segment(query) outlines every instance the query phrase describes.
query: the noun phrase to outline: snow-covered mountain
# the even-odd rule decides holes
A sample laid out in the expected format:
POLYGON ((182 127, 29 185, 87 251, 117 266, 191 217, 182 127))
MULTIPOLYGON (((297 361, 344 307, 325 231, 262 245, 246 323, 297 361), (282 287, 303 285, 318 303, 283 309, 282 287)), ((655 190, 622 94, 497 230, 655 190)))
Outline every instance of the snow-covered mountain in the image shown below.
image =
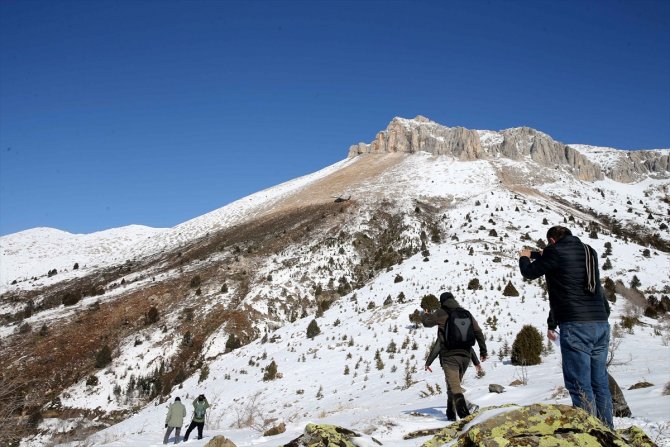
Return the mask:
POLYGON ((484 327, 491 357, 484 365, 488 375, 478 380, 471 370, 465 377, 467 396, 481 406, 507 403, 570 402, 560 388, 562 382, 559 351, 547 352, 541 365, 521 369, 510 364, 505 349, 523 326, 530 323, 544 333, 548 302, 541 282, 523 282, 517 270, 517 251, 524 246, 536 246, 551 225, 564 224, 603 255, 611 244, 610 268, 600 272, 617 287, 611 320, 616 346, 611 372, 624 390, 645 380, 651 387, 624 392, 635 417, 616 419, 617 428, 638 424, 660 445, 670 445, 670 331, 662 303, 670 303, 670 173, 666 165, 670 150, 656 150, 632 167, 625 164, 636 156, 624 151, 558 143, 545 134, 525 127, 497 132, 449 128, 418 116, 414 121, 396 117, 372 143, 353 145, 348 158, 321 171, 258 193, 168 230, 134 226, 88 235, 73 235, 49 229, 36 229, 0 238, 0 288, 2 388, 10 387, 21 411, 10 412, 13 424, 23 428, 25 446, 85 439, 93 445, 138 446, 160 444, 167 403, 176 395, 187 401, 204 392, 212 402, 205 434, 224 433, 238 445, 281 445, 298 436, 308 421, 337 423, 371 435, 386 445, 418 445, 402 438, 407 431, 444 425, 444 380, 441 373, 423 371, 424 357, 436 334, 431 330, 415 328, 408 318, 425 295, 450 290, 484 327), (283 421, 287 431, 275 437, 263 436, 264 430, 283 421), (271 361, 276 363, 281 378, 262 380, 271 361), (307 325, 314 320, 322 332, 313 338, 306 337, 307 325), (488 393, 489 383, 505 385, 505 394, 488 393), (502 296, 508 281, 518 290, 520 296, 502 296), (508 386, 513 380, 522 378, 526 385, 508 386), (105 346, 111 353, 111 363, 105 360, 105 346), (629 172, 625 180, 611 173, 629 172), (482 288, 468 287, 477 278, 482 288))

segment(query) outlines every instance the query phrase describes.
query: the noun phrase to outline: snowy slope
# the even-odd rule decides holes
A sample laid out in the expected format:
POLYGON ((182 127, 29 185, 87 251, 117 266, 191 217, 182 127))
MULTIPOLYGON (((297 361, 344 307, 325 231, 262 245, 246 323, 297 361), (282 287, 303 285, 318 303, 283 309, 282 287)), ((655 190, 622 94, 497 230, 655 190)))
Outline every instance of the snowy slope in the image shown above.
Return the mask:
POLYGON ((76 235, 50 228, 38 228, 0 237, 0 293, 4 293, 15 279, 18 283, 15 287, 28 288, 46 285, 66 278, 61 272, 68 271, 68 278, 98 268, 119 264, 126 261, 148 256, 162 250, 177 247, 184 242, 192 240, 214 230, 234 225, 265 211, 276 201, 355 161, 343 160, 321 170, 245 197, 221 208, 178 225, 170 229, 157 229, 136 225, 81 235, 76 235), (52 279, 46 277, 47 272, 56 268, 60 276, 52 279), (70 272, 75 263, 79 264, 80 272, 70 272))
MULTIPOLYGON (((273 331, 265 344, 259 340, 228 354, 222 354, 228 334, 219 331, 206 342, 209 374, 200 384, 197 373, 170 394, 187 401, 204 392, 212 403, 205 434, 225 434, 239 446, 280 445, 298 436, 308 422, 333 423, 364 432, 391 446, 414 446, 423 440, 402 441, 402 434, 418 429, 444 426, 445 396, 420 397, 438 386, 444 391, 444 379, 435 363, 432 373, 423 370, 423 359, 435 336, 433 330, 413 328, 408 319, 424 294, 451 290, 465 307, 469 308, 484 328, 491 357, 484 365, 488 376, 478 380, 471 368, 465 378, 468 398, 482 406, 513 403, 555 402, 569 404, 569 397, 559 389, 562 384, 560 356, 556 349, 543 358, 543 364, 525 369, 515 367, 499 354, 505 342, 511 345, 517 332, 528 323, 544 332, 548 304, 539 283, 522 282, 517 270, 517 250, 527 243, 519 238, 527 233, 533 241, 542 238, 549 225, 561 223, 569 213, 549 197, 555 193, 602 213, 612 213, 629 199, 641 213, 645 207, 638 202, 658 203, 646 196, 665 184, 650 180, 629 186, 608 180, 592 184, 578 182, 566 175, 538 186, 539 194, 526 194, 502 188, 494 165, 485 161, 457 162, 449 158, 420 154, 406 157, 386 172, 353 190, 365 192, 370 204, 394 197, 399 208, 412 210, 415 198, 446 201, 444 225, 450 239, 429 245, 430 257, 418 254, 374 278, 366 286, 341 298, 317 321, 322 333, 310 341, 305 332, 312 315, 273 331), (287 432, 276 437, 262 437, 263 421, 286 422, 287 432), (263 370, 274 359, 283 378, 264 383, 263 370), (503 297, 500 290, 510 279, 520 292, 520 297, 503 297), (488 383, 504 384, 506 392, 501 395, 488 393, 488 383), (484 289, 476 291, 466 290, 469 280, 478 277, 484 289), (257 419, 254 427, 238 428, 250 414, 257 419), (526 377, 527 386, 508 386, 513 380, 526 377), (380 352, 384 367, 378 370, 375 353, 380 352), (397 300, 401 292, 407 297, 404 304, 397 300), (485 323, 495 315, 498 324, 485 323), (496 229, 499 236, 490 236, 490 229, 496 229)), ((661 395, 670 375, 670 337, 665 323, 643 317, 640 310, 620 296, 610 317, 613 325, 624 315, 637 314, 645 325, 635 327, 632 334, 623 333, 616 357, 624 363, 610 368, 624 390, 643 379, 654 384, 651 388, 624 392, 635 417, 615 420, 617 428, 639 424, 663 446, 670 446, 670 396, 661 395)), ((650 258, 642 257, 640 246, 605 235, 590 240, 581 228, 575 228, 575 233, 602 254, 606 241, 614 246, 613 260, 616 276, 628 284, 635 273, 645 287, 669 291, 670 255, 655 251, 650 258)), ((152 333, 145 344, 134 348, 130 339, 123 355, 98 376, 101 384, 93 391, 82 382, 63 393, 63 405, 74 408, 113 408, 113 385, 124 387, 136 357, 160 358, 146 346, 159 332, 152 333)), ((96 445, 125 446, 159 445, 162 438, 162 426, 168 403, 156 401, 128 420, 95 435, 88 441, 96 445)), ((504 161, 506 166, 530 176, 534 170, 520 162, 504 161)), ((366 218, 358 216, 349 225, 365 232, 366 218)), ((295 276, 291 267, 272 272, 278 278, 295 276)), ((258 285, 257 294, 270 293, 273 286, 258 285)), ((205 441, 189 440, 192 446, 204 445, 205 441)))
POLYGON ((89 234, 74 234, 51 228, 36 228, 5 236, 0 238, 0 293, 4 292, 13 280, 22 281, 34 277, 40 278, 37 284, 43 285, 62 280, 66 277, 72 277, 85 271, 108 265, 122 263, 127 259, 126 254, 131 248, 150 240, 166 230, 137 225, 132 225, 89 234), (60 276, 45 279, 46 273, 55 268, 60 276), (80 271, 72 271, 75 263, 79 264, 80 271))

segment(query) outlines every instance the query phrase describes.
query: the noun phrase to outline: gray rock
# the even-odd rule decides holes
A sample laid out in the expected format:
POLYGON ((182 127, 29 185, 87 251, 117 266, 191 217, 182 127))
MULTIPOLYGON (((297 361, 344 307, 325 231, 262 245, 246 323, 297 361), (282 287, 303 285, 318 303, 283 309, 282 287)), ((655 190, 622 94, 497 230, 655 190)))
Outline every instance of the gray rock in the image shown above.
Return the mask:
POLYGON ((494 384, 490 384, 489 387, 489 392, 494 393, 499 393, 499 394, 504 392, 504 388, 502 385, 494 384))
POLYGON ((491 159, 501 157, 517 160, 528 158, 540 166, 551 169, 566 168, 577 178, 584 181, 602 180, 606 175, 616 181, 623 182, 637 181, 647 176, 670 178, 670 150, 642 151, 628 151, 608 149, 613 161, 608 159, 608 166, 604 168, 573 147, 554 140, 548 135, 528 127, 513 128, 497 132, 471 130, 460 127, 449 127, 441 125, 422 116, 411 119, 394 117, 386 129, 378 133, 370 144, 360 143, 351 146, 349 150, 349 158, 364 154, 402 153, 413 154, 421 151, 436 155, 448 155, 460 160, 491 159), (486 136, 483 144, 479 134, 486 136))

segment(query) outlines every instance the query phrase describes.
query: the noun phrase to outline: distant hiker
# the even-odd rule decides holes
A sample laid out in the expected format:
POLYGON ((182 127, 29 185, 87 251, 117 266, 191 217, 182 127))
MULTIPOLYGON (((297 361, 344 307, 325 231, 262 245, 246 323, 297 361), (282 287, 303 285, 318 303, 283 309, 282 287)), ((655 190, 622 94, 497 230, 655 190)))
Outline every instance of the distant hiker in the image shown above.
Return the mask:
MULTIPOLYGON (((584 244, 565 227, 553 226, 547 232, 548 246, 541 252, 532 252, 526 248, 519 252, 519 265, 522 276, 530 280, 545 276, 549 292, 550 308, 561 331, 560 344, 563 361, 563 373, 565 385, 571 396, 572 404, 598 416, 608 427, 613 428, 612 411, 612 398, 609 390, 606 366, 610 331, 608 320, 608 307, 600 282, 597 254, 590 246, 584 244)), ((548 339, 556 340, 555 326, 550 326, 547 333, 548 339)))
MULTIPOLYGON (((448 420, 456 421, 456 413, 461 419, 470 414, 461 384, 462 379, 469 365, 472 347, 476 342, 479 346, 481 361, 486 360, 487 350, 483 333, 477 322, 467 310, 463 310, 450 292, 443 292, 440 297, 441 307, 431 314, 426 308, 422 316, 422 322, 425 327, 438 326, 438 342, 440 363, 444 371, 448 395, 446 415, 448 420)), ((437 355, 426 363, 427 368, 437 355)))
POLYGON ((193 402, 194 411, 192 420, 185 434, 184 441, 187 441, 192 430, 197 426, 198 432, 198 440, 202 439, 202 435, 204 426, 206 411, 209 406, 209 404, 203 393, 196 398, 193 402))
POLYGON ((186 417, 186 411, 185 407, 181 402, 179 397, 176 397, 174 402, 169 407, 165 423, 166 432, 164 437, 163 444, 167 444, 170 435, 173 429, 175 429, 175 435, 174 442, 176 445, 179 441, 179 437, 184 418, 186 417))

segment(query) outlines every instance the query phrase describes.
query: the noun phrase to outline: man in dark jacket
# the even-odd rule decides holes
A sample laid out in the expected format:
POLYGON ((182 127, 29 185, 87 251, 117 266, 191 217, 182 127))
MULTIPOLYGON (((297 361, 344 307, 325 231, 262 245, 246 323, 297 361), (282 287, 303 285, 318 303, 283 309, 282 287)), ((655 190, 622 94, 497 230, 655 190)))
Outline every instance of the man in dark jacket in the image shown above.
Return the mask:
MULTIPOLYGON (((520 251, 519 267, 524 278, 533 279, 545 276, 547 282, 551 312, 561 330, 560 343, 563 360, 563 373, 565 385, 570 393, 573 405, 584 409, 594 414, 610 427, 613 427, 612 414, 612 399, 609 391, 606 365, 610 331, 607 305, 600 282, 597 255, 592 248, 584 244, 565 227, 556 226, 549 229, 547 233, 548 246, 538 255, 534 256, 530 251, 525 249, 520 251), (530 257, 536 258, 532 263, 530 257)), ((556 328, 550 321, 547 337, 554 341, 557 337, 556 328)))
MULTIPOLYGON (((461 385, 461 381, 470 363, 470 353, 471 347, 463 348, 449 348, 444 332, 445 324, 449 318, 450 312, 461 308, 450 292, 443 292, 440 297, 441 307, 431 314, 425 308, 422 317, 422 322, 425 327, 438 326, 438 338, 440 345, 439 357, 445 376, 448 397, 446 414, 448 420, 455 421, 457 413, 460 418, 470 415, 461 385)), ((487 350, 483 333, 475 319, 471 317, 471 322, 475 337, 480 349, 480 356, 482 361, 486 360, 487 350)))

